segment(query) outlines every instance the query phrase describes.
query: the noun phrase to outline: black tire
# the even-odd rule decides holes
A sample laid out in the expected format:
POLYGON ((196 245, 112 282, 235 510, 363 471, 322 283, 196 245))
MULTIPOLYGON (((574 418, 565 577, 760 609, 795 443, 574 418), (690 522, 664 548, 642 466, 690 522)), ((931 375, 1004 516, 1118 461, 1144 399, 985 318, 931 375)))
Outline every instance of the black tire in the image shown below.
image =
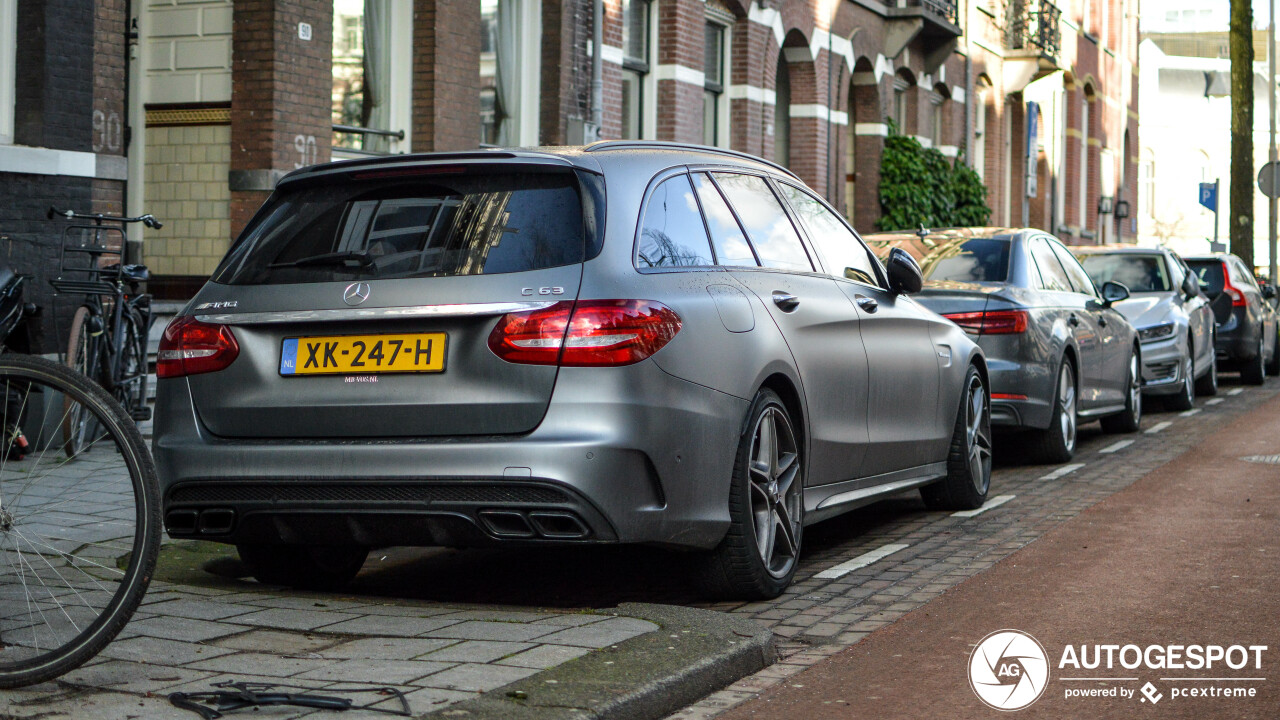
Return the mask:
MULTIPOLYGON (((81 305, 75 312, 70 330, 66 361, 68 367, 96 383, 101 381, 97 376, 99 355, 98 348, 99 336, 93 333, 93 324, 89 308, 81 305)), ((62 420, 63 449, 68 459, 73 458, 82 451, 88 439, 95 434, 96 428, 92 427, 92 420, 84 411, 83 405, 67 397, 64 401, 64 416, 62 420)))
POLYGON ((1196 395, 1208 397, 1216 395, 1218 391, 1218 373, 1216 349, 1216 342, 1211 346, 1214 348, 1210 353, 1210 368, 1206 373, 1196 380, 1196 395))
POLYGON ((1133 433, 1139 430, 1142 413, 1142 400, 1140 368, 1141 364, 1139 351, 1135 348, 1130 358, 1126 379, 1128 389, 1126 396, 1125 408, 1122 412, 1101 418, 1100 423, 1103 431, 1109 433, 1133 433))
MULTIPOLYGON (((9 394, 26 392, 19 415, 34 439, 33 452, 22 461, 27 486, 38 481, 48 491, 65 484, 59 493, 14 493, 13 485, 0 485, 0 593, 7 600, 0 604, 0 689, 44 682, 74 669, 95 656, 123 628, 141 602, 153 573, 160 544, 160 496, 155 468, 140 433, 116 401, 98 385, 58 363, 36 357, 5 353, 0 356, 0 380, 9 394), (77 474, 78 461, 47 457, 59 444, 45 435, 59 426, 60 403, 32 399, 40 394, 56 392, 86 408, 100 434, 80 451, 90 463, 77 474), (113 502, 94 501, 103 513, 111 511, 111 523, 91 515, 78 522, 66 504, 92 490, 95 496, 115 497, 113 502), (32 607, 47 603, 56 596, 76 598, 58 613, 32 613, 32 607), (17 559, 39 547, 41 563, 17 559), (25 567, 25 576, 14 580, 13 567, 25 567), (89 487, 78 487, 84 472, 90 473, 89 487), (29 631, 33 641, 23 642, 29 631)), ((0 454, 0 477, 13 481, 7 458, 0 454)))
POLYGON ((1266 365, 1265 370, 1267 375, 1274 376, 1280 375, 1280 330, 1277 330, 1276 340, 1273 344, 1273 350, 1271 356, 1266 365))
POLYGON ((948 456, 948 475, 942 480, 921 488, 921 496, 927 507, 934 510, 968 510, 980 508, 985 501, 990 487, 992 464, 992 444, 990 398, 978 369, 970 365, 964 384, 948 456))
POLYGON ((1246 362, 1241 368, 1240 374, 1242 380, 1245 384, 1257 386, 1264 384, 1265 380, 1265 359, 1263 355, 1264 344, 1260 338, 1257 348, 1257 351, 1254 357, 1246 362))
POLYGON ((797 569, 803 534, 803 490, 805 474, 804 457, 788 412, 778 395, 764 388, 759 392, 750 408, 744 433, 740 439, 731 478, 728 501, 731 524, 725 536, 716 548, 702 556, 694 568, 694 582, 712 597, 729 599, 769 599, 779 596, 790 584, 797 569))
POLYGON ((1078 395, 1078 378, 1073 361, 1065 355, 1060 363, 1054 390, 1053 413, 1049 428, 1033 432, 1028 444, 1032 453, 1045 463, 1056 464, 1068 462, 1073 458, 1075 449, 1078 423, 1076 399, 1078 395))
POLYGON ((273 544, 241 544, 236 546, 240 557, 253 577, 263 584, 280 585, 306 590, 333 591, 346 587, 356 576, 367 558, 369 549, 356 546, 312 546, 273 544))
POLYGON ((1194 355, 1192 349, 1188 346, 1188 356, 1184 359, 1181 370, 1182 382, 1179 392, 1173 395, 1166 396, 1165 403, 1168 408, 1175 411, 1185 411, 1193 408, 1196 391, 1196 383, 1194 379, 1194 355))

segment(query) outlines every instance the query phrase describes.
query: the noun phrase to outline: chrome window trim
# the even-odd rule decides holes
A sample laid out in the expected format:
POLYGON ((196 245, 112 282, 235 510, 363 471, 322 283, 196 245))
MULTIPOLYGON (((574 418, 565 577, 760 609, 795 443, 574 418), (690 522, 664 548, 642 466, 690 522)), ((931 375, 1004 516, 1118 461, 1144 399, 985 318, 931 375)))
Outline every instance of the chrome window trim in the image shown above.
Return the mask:
POLYGON ((537 302, 514 302, 435 305, 378 308, 344 308, 340 309, 208 314, 196 314, 195 318, 202 322, 230 325, 265 324, 298 322, 427 317, 456 317, 494 315, 543 309, 554 305, 556 301, 537 302))

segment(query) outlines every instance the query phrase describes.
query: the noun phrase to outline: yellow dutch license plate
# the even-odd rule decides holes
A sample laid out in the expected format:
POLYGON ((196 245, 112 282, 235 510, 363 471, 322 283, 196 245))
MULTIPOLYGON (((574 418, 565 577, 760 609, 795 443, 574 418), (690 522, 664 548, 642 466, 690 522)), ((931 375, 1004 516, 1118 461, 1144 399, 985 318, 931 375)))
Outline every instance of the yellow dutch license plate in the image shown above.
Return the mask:
POLYGON ((446 333, 414 333, 406 334, 359 335, 287 338, 283 341, 279 373, 285 375, 395 373, 431 373, 444 371, 446 333))

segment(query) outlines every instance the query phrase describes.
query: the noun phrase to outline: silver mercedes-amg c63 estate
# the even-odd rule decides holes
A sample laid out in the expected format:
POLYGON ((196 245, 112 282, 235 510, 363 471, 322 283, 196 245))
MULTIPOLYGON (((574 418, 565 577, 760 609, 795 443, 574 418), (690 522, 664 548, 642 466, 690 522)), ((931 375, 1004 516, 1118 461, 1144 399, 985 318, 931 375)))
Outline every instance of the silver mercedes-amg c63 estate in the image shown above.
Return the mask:
POLYGON ((604 142, 581 148, 476 151, 339 162, 296 171, 283 179, 201 291, 166 329, 159 353, 154 449, 164 489, 164 516, 170 536, 233 543, 254 575, 264 582, 324 588, 352 580, 372 547, 643 543, 688 549, 696 580, 717 596, 772 597, 782 592, 794 576, 805 526, 896 492, 918 487, 930 508, 977 508, 986 500, 991 470, 990 400, 984 355, 964 332, 908 297, 922 286, 919 268, 904 251, 881 264, 838 214, 786 169, 744 154, 711 148, 654 143, 604 142))

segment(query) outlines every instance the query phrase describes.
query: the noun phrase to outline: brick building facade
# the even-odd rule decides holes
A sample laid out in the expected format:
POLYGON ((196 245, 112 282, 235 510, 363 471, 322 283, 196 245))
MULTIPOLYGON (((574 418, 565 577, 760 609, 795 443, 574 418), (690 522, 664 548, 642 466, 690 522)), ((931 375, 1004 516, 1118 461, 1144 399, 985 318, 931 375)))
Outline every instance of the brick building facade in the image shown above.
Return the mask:
MULTIPOLYGON (((127 4, 122 0, 0 0, 0 197, 6 198, 0 231, 16 239, 13 261, 45 282, 59 237, 42 215, 48 204, 158 215, 166 228, 130 235, 156 276, 151 290, 173 298, 190 296, 282 174, 302 165, 367 154, 469 149, 481 144, 573 144, 592 136, 593 0, 151 0, 127 4), (7 57, 16 57, 16 72, 3 73, 7 57)), ((988 188, 993 224, 1039 225, 1074 243, 1128 240, 1136 235, 1124 211, 1135 192, 1137 139, 1136 0, 1073 0, 1061 10, 1042 0, 604 0, 600 135, 721 145, 775 159, 791 168, 866 232, 880 216, 878 187, 884 138, 895 129, 977 168, 988 188), (1028 125, 1038 127, 1028 162, 1028 125)))

